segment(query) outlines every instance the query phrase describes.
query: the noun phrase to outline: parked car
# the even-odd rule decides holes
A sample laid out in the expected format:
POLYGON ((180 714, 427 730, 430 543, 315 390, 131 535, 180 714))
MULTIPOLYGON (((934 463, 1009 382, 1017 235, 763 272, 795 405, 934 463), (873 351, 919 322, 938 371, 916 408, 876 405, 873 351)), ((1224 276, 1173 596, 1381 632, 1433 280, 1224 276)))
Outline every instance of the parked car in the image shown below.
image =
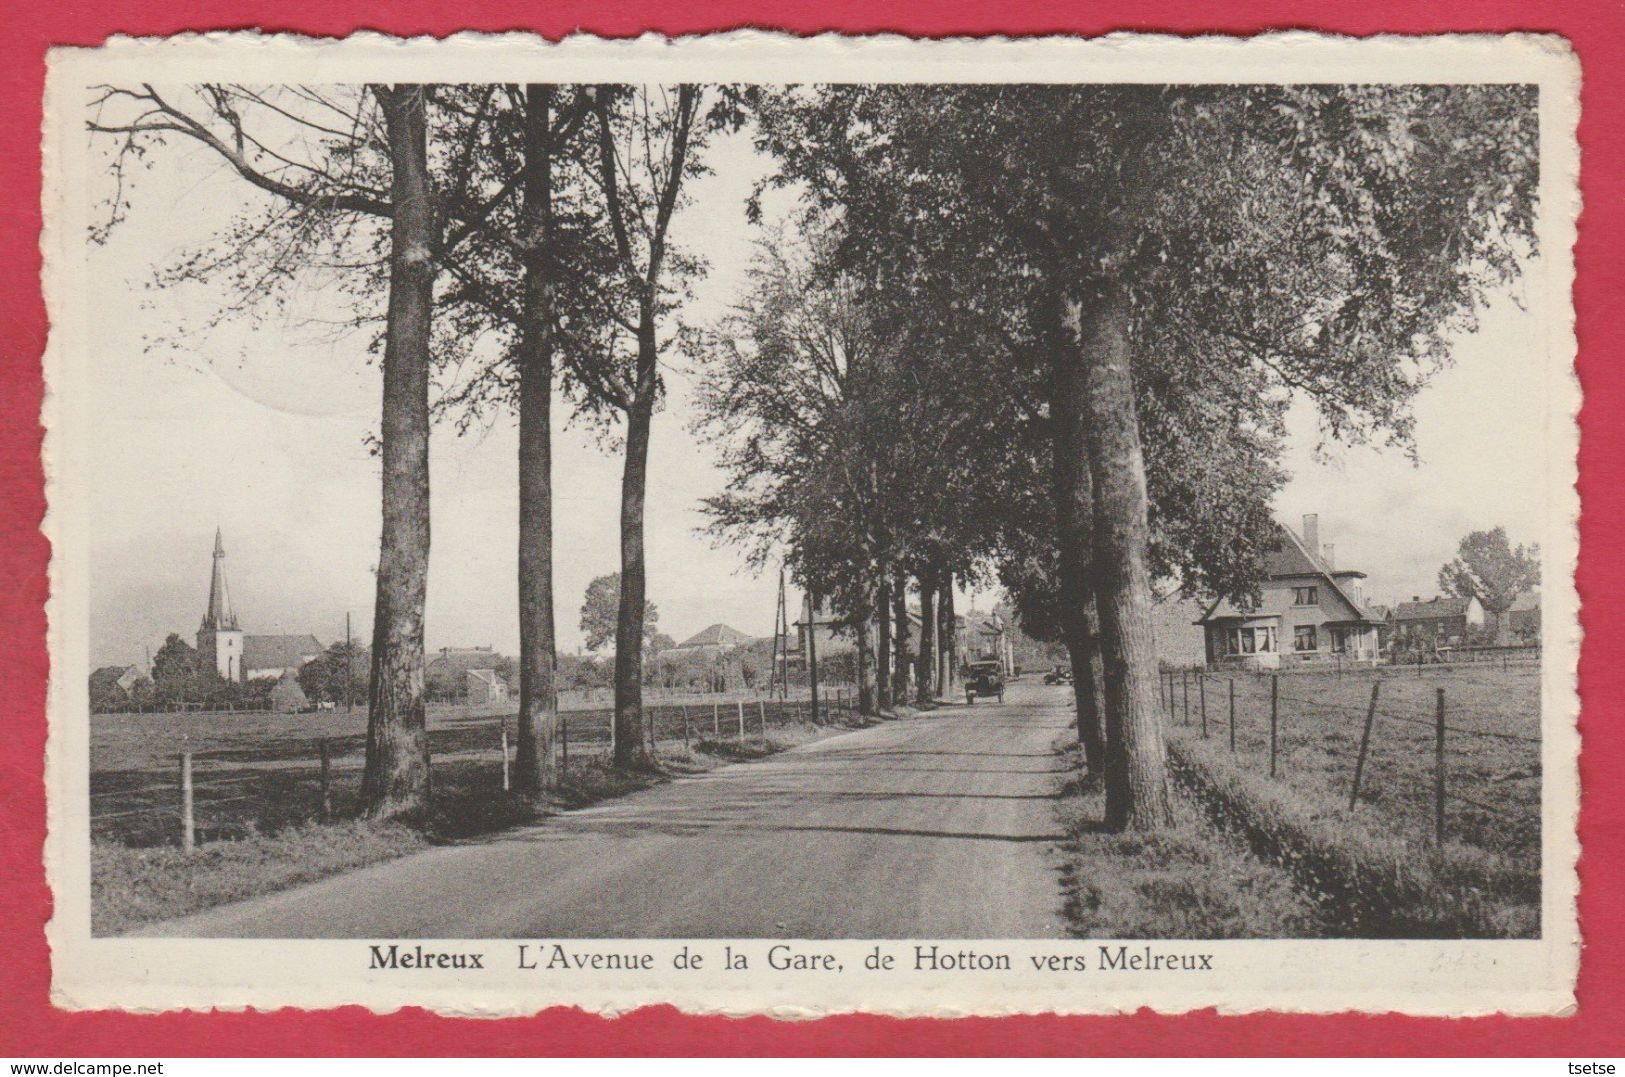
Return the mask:
POLYGON ((996 661, 968 662, 964 671, 964 679, 967 704, 973 704, 978 697, 994 697, 1002 704, 1004 689, 1004 684, 1000 664, 996 661))
POLYGON ((1043 682, 1047 685, 1071 685, 1073 681, 1073 672, 1070 666, 1056 665, 1053 670, 1045 674, 1043 682))

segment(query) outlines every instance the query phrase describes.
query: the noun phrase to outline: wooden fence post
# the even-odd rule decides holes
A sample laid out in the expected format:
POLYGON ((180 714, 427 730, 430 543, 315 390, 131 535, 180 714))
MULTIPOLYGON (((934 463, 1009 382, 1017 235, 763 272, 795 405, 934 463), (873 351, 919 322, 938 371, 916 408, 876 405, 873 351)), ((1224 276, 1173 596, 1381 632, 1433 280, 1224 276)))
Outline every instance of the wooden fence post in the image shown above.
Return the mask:
POLYGON ((561 767, 561 772, 567 772, 569 765, 569 734, 567 718, 562 718, 560 723, 561 735, 560 739, 562 756, 561 767))
POLYGON ((1380 674, 1374 682, 1359 748, 1349 805, 1351 811, 1356 807, 1360 791, 1364 767, 1368 756, 1368 750, 1376 713, 1381 681, 1380 674))
POLYGON ((185 852, 192 852, 195 847, 194 796, 192 765, 194 756, 189 750, 180 755, 180 782, 182 837, 182 847, 185 852))
POLYGON ((1446 782, 1445 765, 1445 718, 1446 708, 1444 687, 1439 687, 1436 692, 1435 751, 1434 813, 1435 844, 1441 851, 1444 842, 1446 782))
POLYGON ((686 704, 681 706, 681 710, 683 729, 683 743, 685 752, 689 750, 690 742, 689 720, 686 708, 686 704))
POLYGON ((1229 746, 1233 756, 1236 751, 1236 731, 1234 685, 1234 678, 1230 678, 1228 683, 1229 725, 1229 746))
POLYGON ((500 738, 502 758, 502 787, 505 792, 510 791, 511 787, 509 744, 505 717, 501 723, 501 734, 500 738))
POLYGON ((1278 730, 1278 674, 1271 675, 1270 733, 1270 775, 1273 779, 1277 775, 1278 730))
POLYGON ((324 823, 330 821, 332 815, 330 789, 330 751, 329 740, 321 737, 318 741, 319 769, 320 810, 319 820, 324 823))
POLYGON ((762 737, 765 742, 766 736, 767 724, 765 714, 765 703, 760 699, 758 700, 759 722, 762 737))
POLYGON ((746 735, 743 701, 736 701, 737 724, 738 730, 738 741, 744 742, 746 735))
POLYGON ((720 739, 720 716, 719 703, 713 703, 713 732, 715 737, 720 739))
POLYGON ((1201 719, 1201 735, 1205 740, 1208 736, 1208 725, 1205 698, 1205 671, 1198 674, 1200 721, 1201 719))
POLYGON ((1181 679, 1183 703, 1183 723, 1188 725, 1190 721, 1189 694, 1189 670, 1181 670, 1181 679))

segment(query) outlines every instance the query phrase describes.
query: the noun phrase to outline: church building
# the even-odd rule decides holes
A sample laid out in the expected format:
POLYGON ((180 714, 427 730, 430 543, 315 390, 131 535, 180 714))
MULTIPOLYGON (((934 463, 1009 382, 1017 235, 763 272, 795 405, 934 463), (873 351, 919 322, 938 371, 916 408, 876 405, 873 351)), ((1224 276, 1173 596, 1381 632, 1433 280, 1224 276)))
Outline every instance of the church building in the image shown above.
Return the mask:
POLYGON ((211 665, 226 680, 244 684, 250 680, 279 679, 289 673, 295 673, 306 663, 321 655, 324 649, 314 635, 250 635, 241 630, 231 600, 225 572, 222 533, 217 529, 208 604, 196 638, 199 661, 206 668, 211 665))

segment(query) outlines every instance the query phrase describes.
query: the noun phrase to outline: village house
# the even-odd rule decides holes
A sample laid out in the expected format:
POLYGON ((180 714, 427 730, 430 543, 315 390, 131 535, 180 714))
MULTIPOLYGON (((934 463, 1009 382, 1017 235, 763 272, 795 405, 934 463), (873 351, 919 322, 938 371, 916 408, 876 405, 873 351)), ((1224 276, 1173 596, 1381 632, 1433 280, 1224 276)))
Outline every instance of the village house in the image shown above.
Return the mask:
MULTIPOLYGON (((826 602, 821 601, 817 610, 809 616, 808 603, 803 599, 800 616, 792 623, 785 662, 790 670, 806 670, 809 639, 820 663, 836 657, 851 655, 856 649, 856 632, 831 610, 826 602)), ((893 640, 893 655, 887 658, 889 669, 898 650, 903 650, 911 668, 921 629, 920 610, 911 605, 907 608, 908 634, 905 640, 893 640)), ((875 617, 869 624, 870 646, 879 662, 879 620, 875 617)), ((955 623, 962 626, 964 622, 962 617, 955 623)))
POLYGON ((119 708, 130 701, 138 684, 146 678, 146 674, 137 666, 114 666, 101 667, 92 672, 89 679, 89 699, 93 710, 103 711, 119 708))
POLYGON ((1437 646, 1460 646, 1468 642, 1469 629, 1480 628, 1485 624, 1485 612, 1476 598, 1459 598, 1451 596, 1436 596, 1425 601, 1413 595, 1410 601, 1397 603, 1390 617, 1392 645, 1399 650, 1411 649, 1419 645, 1437 646))
POLYGON ((1257 604, 1243 607, 1225 598, 1214 602, 1197 622, 1203 629, 1206 660, 1211 664, 1273 669, 1344 661, 1374 663, 1379 659, 1381 621, 1365 603, 1363 571, 1335 568, 1333 546, 1321 544, 1317 513, 1304 516, 1302 535, 1278 523, 1275 547, 1267 556, 1257 604))
POLYGON ((424 670, 430 698, 444 702, 462 702, 474 705, 488 705, 508 702, 511 692, 502 671, 512 668, 512 660, 496 652, 492 646, 466 648, 441 648, 428 662, 424 670))
POLYGON ((740 631, 722 623, 715 623, 676 646, 660 652, 660 657, 716 657, 730 653, 753 642, 753 638, 740 631))

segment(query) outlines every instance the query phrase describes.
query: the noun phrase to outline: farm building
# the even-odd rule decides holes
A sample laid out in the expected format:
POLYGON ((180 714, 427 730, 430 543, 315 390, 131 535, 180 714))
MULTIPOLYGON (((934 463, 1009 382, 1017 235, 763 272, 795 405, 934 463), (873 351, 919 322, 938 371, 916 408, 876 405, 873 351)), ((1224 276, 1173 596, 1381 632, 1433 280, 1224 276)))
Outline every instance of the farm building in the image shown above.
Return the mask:
POLYGON ((509 698, 508 686, 501 676, 494 670, 486 669, 468 670, 466 677, 465 702, 476 705, 493 705, 507 702, 509 698))
POLYGON ((1398 603, 1391 614, 1391 632, 1395 646, 1403 648, 1423 643, 1439 646, 1458 646, 1466 643, 1469 629, 1483 627, 1486 614, 1477 599, 1436 596, 1425 601, 1414 595, 1410 601, 1398 603))
POLYGON ((1541 638, 1541 612, 1539 591, 1524 591, 1517 596, 1508 612, 1508 631, 1513 642, 1522 643, 1537 643, 1541 638))
POLYGON ((514 668, 513 660, 496 652, 492 646, 467 648, 443 648, 430 659, 424 671, 430 697, 437 700, 482 704, 507 702, 509 695, 508 673, 514 668))
POLYGON ((1380 655, 1382 621, 1366 603, 1364 595, 1364 571, 1335 568, 1332 545, 1321 546, 1317 514, 1305 515, 1302 535, 1279 523, 1274 548, 1265 559, 1265 576, 1259 583, 1260 601, 1254 606, 1242 607, 1225 598, 1214 602, 1197 622, 1203 627, 1206 659, 1209 663, 1257 668, 1279 668, 1337 661, 1376 662, 1380 655))

